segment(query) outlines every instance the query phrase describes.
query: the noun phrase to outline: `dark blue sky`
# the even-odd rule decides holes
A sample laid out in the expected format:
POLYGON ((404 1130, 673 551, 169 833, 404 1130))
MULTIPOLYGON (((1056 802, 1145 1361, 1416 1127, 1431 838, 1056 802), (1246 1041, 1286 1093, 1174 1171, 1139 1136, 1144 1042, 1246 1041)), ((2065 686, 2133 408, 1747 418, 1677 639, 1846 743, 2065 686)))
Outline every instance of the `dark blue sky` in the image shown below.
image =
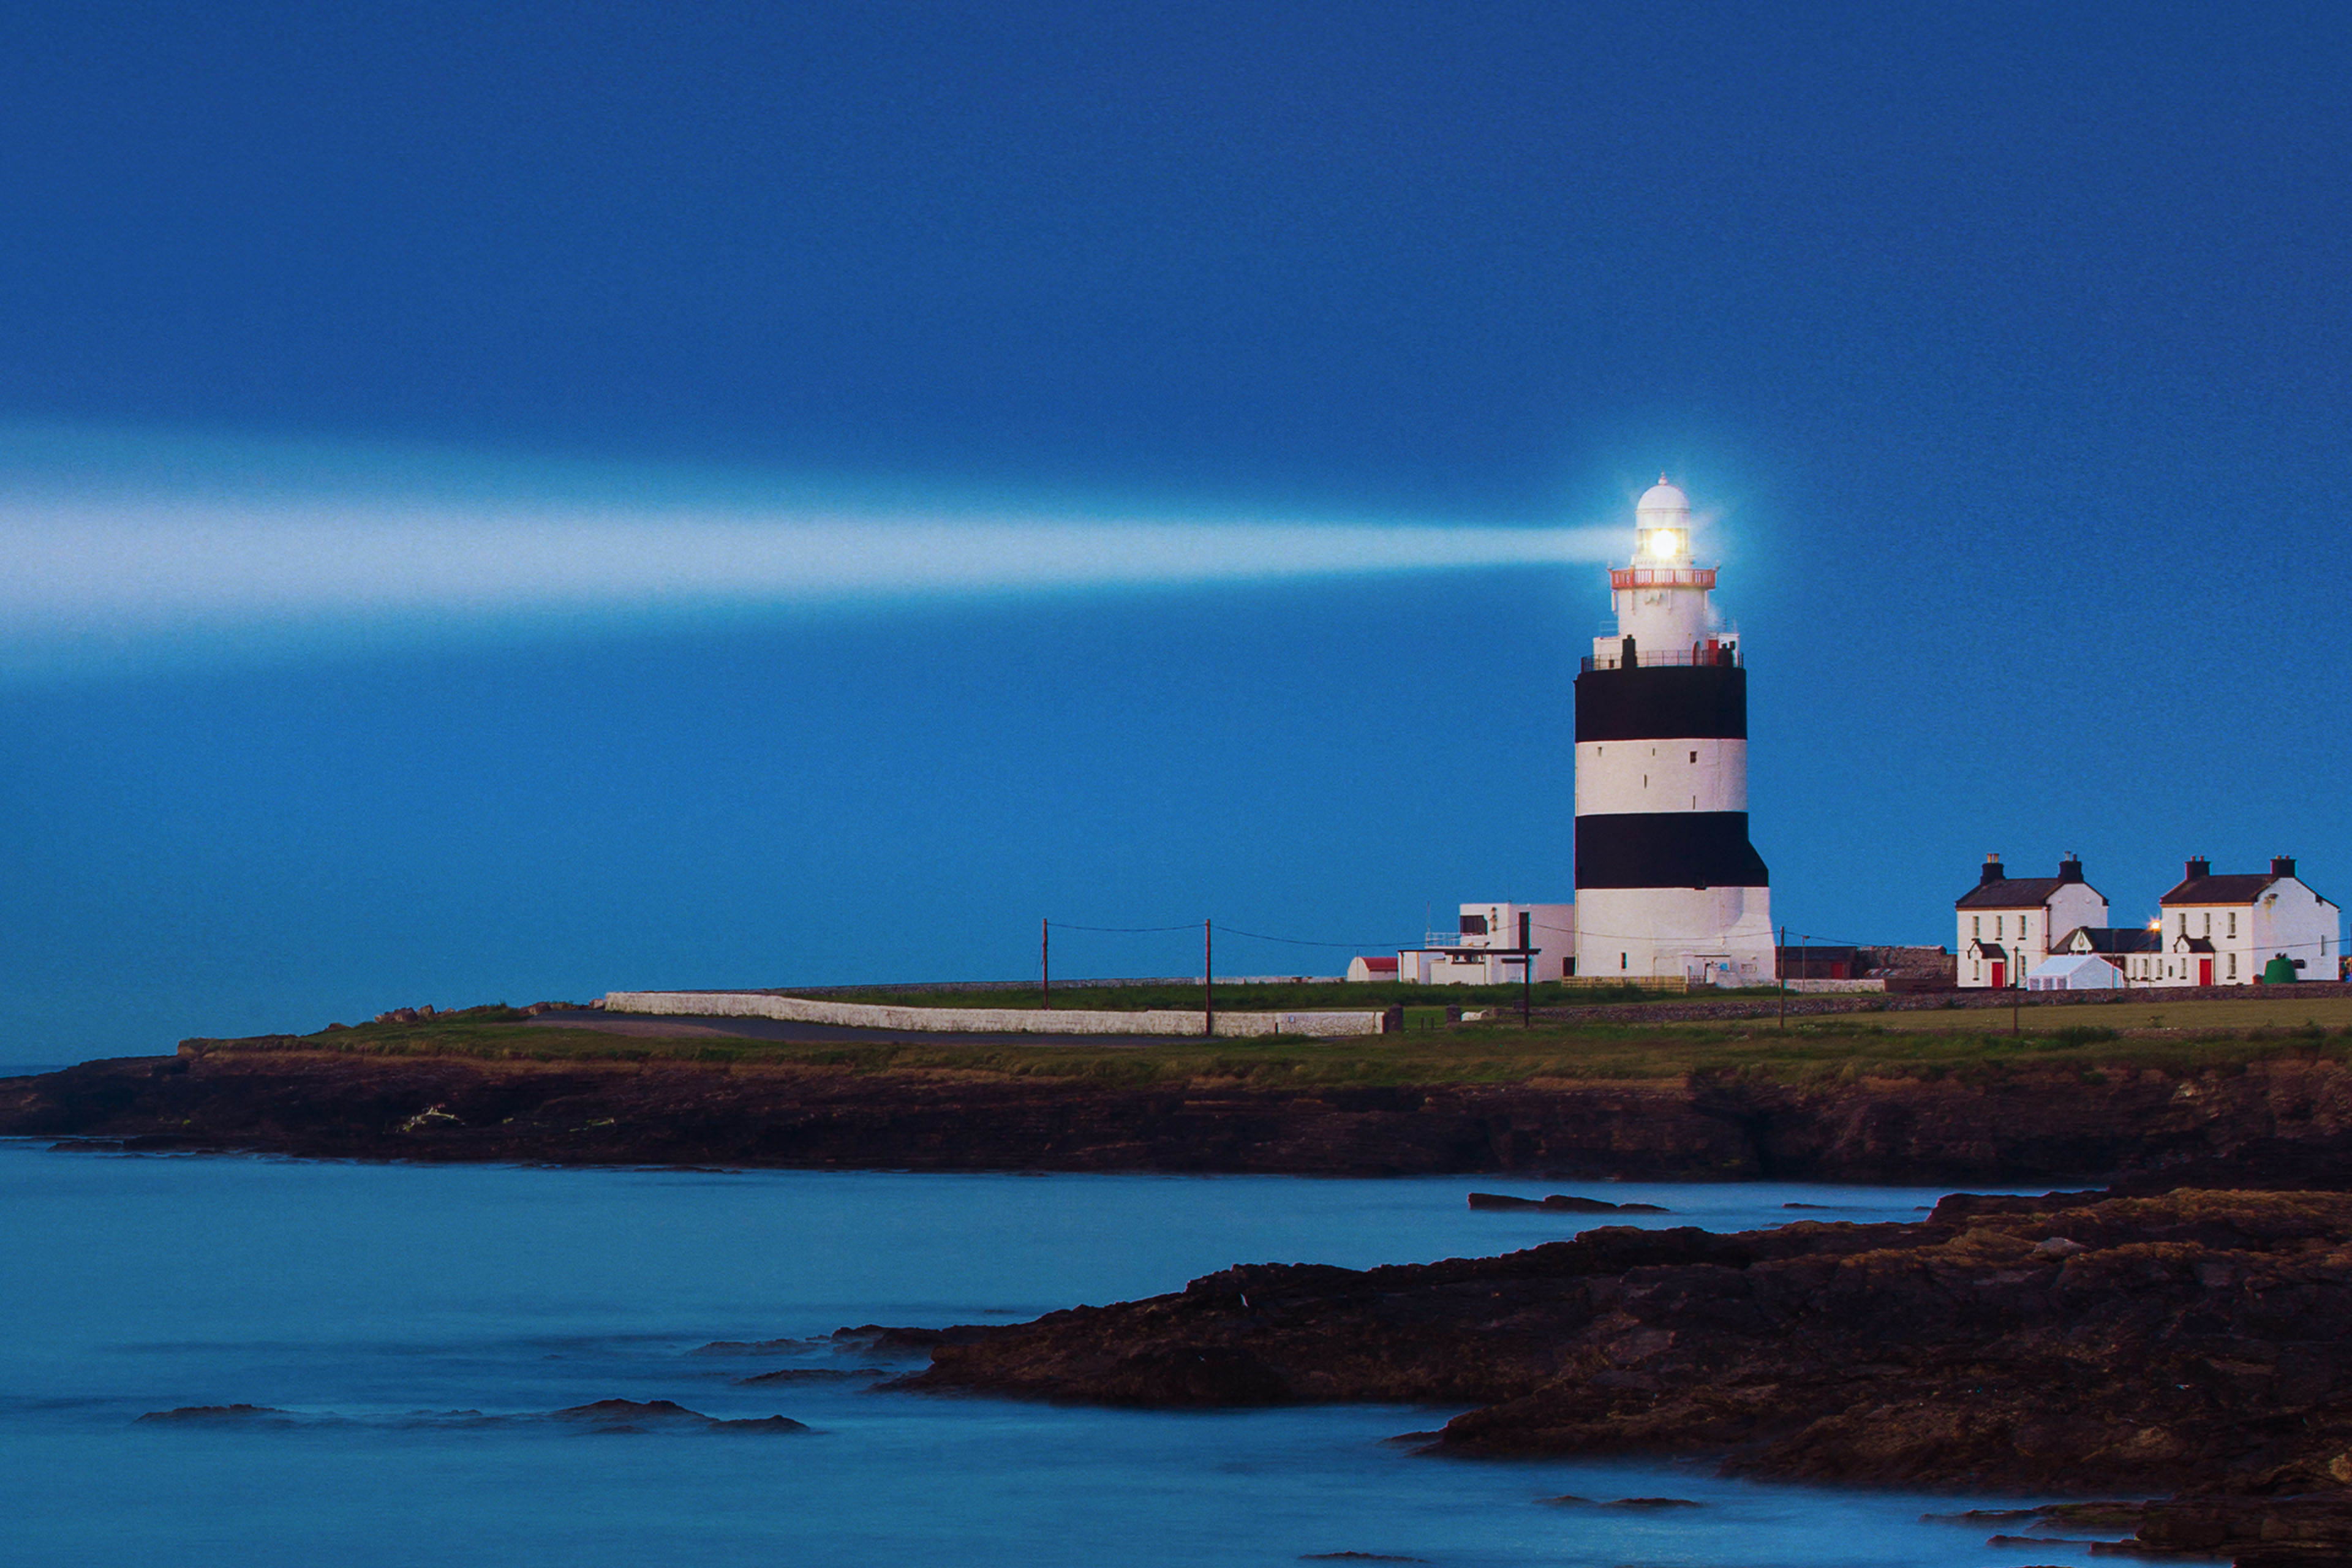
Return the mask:
MULTIPOLYGON (((380 16, 215 5, 20 7, 0 69, 0 423, 79 454, 35 476, 44 495, 180 497, 308 483, 289 451, 332 452, 339 496, 468 490, 460 471, 593 503, 599 489, 946 498, 982 510, 1547 527, 1617 520, 1661 468, 1709 509, 1754 669, 1753 829, 1791 927, 1837 938, 1939 941, 1983 851, 2035 869, 2076 848, 2123 921, 2141 918, 2188 854, 2241 866, 2287 852, 2333 897, 2352 889, 2352 841, 2337 804, 2347 404, 2347 21, 2340 8, 1739 6, 1336 6, 407 7, 380 16)), ((409 636, 250 657, 237 635, 0 685, 0 980, 24 1059, 346 1018, 400 1003, 588 994, 607 987, 1027 973, 1039 914, 1108 925, 1218 917, 1298 937, 1411 937, 1429 903, 1569 889, 1569 679, 1606 605, 1595 568, 1528 566, 1258 582, 1185 582, 579 618, 477 636, 467 616, 421 616, 409 636)), ((1107 950, 1077 969, 1174 971, 1190 952, 1107 950)), ((1289 970, 1313 952, 1235 945, 1236 968, 1289 970)))

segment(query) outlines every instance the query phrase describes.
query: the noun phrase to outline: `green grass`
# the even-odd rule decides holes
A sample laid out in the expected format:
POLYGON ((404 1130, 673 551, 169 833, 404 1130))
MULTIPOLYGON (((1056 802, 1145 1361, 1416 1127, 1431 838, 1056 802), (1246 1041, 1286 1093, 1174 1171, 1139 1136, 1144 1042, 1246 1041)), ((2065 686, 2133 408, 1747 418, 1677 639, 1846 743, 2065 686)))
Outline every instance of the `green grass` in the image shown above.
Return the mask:
POLYGON ((1419 1028, 1373 1040, 1178 1039, 1143 1047, 1107 1047, 1075 1037, 999 1046, 927 1041, 803 1045, 740 1037, 650 1037, 530 1025, 509 1008, 478 1008, 412 1024, 373 1024, 299 1038, 282 1036, 213 1046, 397 1056, 456 1056, 517 1064, 692 1062, 740 1070, 814 1070, 1074 1079, 1120 1084, 1223 1082, 1270 1089, 1357 1085, 1495 1084, 1545 1080, 1679 1080, 1695 1077, 1748 1077, 1797 1084, 1889 1077, 1990 1082, 2019 1073, 2059 1071, 2095 1081, 2109 1072, 2154 1069, 2173 1075, 2236 1070, 2269 1058, 2352 1061, 2352 1028, 2299 1016, 2326 1005, 2293 1008, 2280 1002, 2149 1005, 2168 1020, 2154 1032, 2120 1033, 2100 1018, 2105 1007, 2024 1009, 2025 1033, 2010 1036, 2007 1012, 1959 1011, 1792 1018, 1783 1034, 1769 1018, 1711 1024, 1641 1024, 1638 1010, 1622 1022, 1524 1029, 1509 1016, 1490 1022, 1419 1028), (2197 1026, 2199 1010, 2231 1009, 2266 1020, 2245 1026, 2197 1026))

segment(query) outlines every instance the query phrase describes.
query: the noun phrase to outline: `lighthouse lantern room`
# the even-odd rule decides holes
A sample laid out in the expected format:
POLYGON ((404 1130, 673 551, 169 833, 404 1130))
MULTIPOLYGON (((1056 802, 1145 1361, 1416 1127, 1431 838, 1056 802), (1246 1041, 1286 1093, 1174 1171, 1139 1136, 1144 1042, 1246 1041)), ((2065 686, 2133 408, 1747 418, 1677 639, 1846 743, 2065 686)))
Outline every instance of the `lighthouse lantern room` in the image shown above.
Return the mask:
POLYGON ((1717 619, 1712 602, 1717 570, 1695 563, 1689 499, 1663 476, 1637 502, 1635 559, 1610 573, 1615 630, 1598 638, 1575 684, 1577 973, 1583 976, 1674 976, 1732 985, 1769 983, 1776 973, 1767 868, 1749 841, 1746 784, 1747 736, 1746 672, 1737 630, 1717 619))

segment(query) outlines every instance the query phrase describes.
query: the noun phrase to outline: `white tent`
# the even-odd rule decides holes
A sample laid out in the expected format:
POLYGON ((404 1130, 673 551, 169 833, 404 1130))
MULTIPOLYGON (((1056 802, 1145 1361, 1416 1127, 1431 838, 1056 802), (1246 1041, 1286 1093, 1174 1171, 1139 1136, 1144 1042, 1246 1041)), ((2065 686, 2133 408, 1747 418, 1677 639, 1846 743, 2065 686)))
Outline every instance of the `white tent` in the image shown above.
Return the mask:
POLYGON ((2125 987, 2126 976, 2113 963, 2096 954, 2063 954, 2051 957, 2034 968, 2026 978, 2026 988, 2034 991, 2106 989, 2125 987))

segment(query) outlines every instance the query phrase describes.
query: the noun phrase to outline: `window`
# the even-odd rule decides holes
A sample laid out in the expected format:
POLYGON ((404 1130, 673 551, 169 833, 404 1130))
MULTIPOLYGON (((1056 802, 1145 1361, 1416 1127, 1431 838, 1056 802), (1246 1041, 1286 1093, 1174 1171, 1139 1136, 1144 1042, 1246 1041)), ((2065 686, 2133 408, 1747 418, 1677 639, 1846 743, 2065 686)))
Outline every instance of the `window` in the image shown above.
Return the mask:
POLYGON ((2233 910, 2227 915, 2227 934, 2233 939, 2237 934, 2237 912, 2233 910))
POLYGON ((1694 750, 1689 754, 1689 759, 1691 763, 1695 764, 1697 760, 1697 752, 1694 750))
POLYGON ((2211 925, 2210 911, 2205 911, 2202 917, 2202 927, 2201 935, 2209 939, 2211 934, 2211 925))
POLYGON ((2003 932, 2004 918, 1997 915, 1995 921, 1995 933, 1996 939, 2001 938, 2003 932))
POLYGON ((2233 951, 2228 954, 2227 976, 2231 979, 2236 979, 2238 971, 2238 954, 2233 951))
POLYGON ((2189 914, 2184 910, 2179 916, 2179 935, 2184 939, 2188 936, 2189 914))
POLYGON ((1486 935, 1488 931, 1487 920, 1482 915, 1465 914, 1460 917, 1460 931, 1463 935, 1486 935))
POLYGON ((1627 956, 1625 952, 1621 952, 1621 971, 1627 969, 1627 956))

